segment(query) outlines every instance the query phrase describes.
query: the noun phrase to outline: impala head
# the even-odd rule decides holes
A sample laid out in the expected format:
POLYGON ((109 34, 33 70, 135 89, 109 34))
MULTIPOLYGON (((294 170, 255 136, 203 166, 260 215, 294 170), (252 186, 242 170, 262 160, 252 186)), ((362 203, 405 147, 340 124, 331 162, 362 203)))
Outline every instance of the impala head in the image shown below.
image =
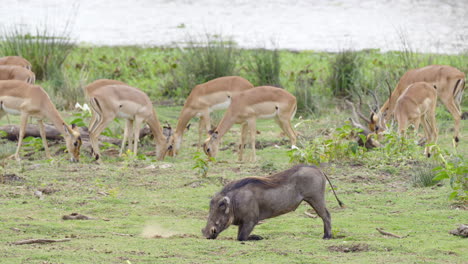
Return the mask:
POLYGON ((216 194, 211 200, 210 205, 210 209, 206 227, 202 230, 202 234, 208 239, 216 239, 219 234, 230 226, 234 219, 233 211, 231 207, 230 197, 219 194, 216 194))
POLYGON ((80 150, 82 143, 81 137, 79 132, 79 128, 74 124, 73 123, 71 127, 65 124, 63 124, 65 132, 64 137, 66 143, 66 147, 68 152, 70 155, 70 161, 73 162, 78 162, 80 157, 80 150))
POLYGON ((178 136, 174 134, 170 136, 168 140, 167 155, 174 157, 177 155, 180 148, 181 142, 182 141, 180 137, 176 137, 178 136))
POLYGON ((208 157, 216 157, 218 150, 219 145, 218 136, 218 132, 216 131, 214 132, 212 132, 209 138, 205 141, 203 145, 203 149, 205 153, 208 157))
POLYGON ((366 136, 366 140, 365 144, 359 136, 358 144, 364 146, 369 149, 371 148, 380 147, 380 143, 378 141, 379 133, 375 132, 380 130, 377 124, 378 124, 378 114, 372 113, 370 119, 369 119, 360 112, 360 109, 356 109, 353 103, 347 100, 346 99, 346 103, 351 107, 353 115, 350 119, 351 123, 353 126, 362 130, 362 134, 366 136), (359 120, 364 120, 365 124, 362 124, 359 120))

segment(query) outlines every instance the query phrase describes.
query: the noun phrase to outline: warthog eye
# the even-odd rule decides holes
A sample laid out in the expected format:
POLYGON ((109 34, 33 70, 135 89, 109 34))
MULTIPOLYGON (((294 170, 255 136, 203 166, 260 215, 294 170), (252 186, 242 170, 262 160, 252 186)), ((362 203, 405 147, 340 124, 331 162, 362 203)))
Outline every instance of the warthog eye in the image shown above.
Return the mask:
POLYGON ((76 147, 78 146, 78 142, 76 141, 72 144, 76 147))

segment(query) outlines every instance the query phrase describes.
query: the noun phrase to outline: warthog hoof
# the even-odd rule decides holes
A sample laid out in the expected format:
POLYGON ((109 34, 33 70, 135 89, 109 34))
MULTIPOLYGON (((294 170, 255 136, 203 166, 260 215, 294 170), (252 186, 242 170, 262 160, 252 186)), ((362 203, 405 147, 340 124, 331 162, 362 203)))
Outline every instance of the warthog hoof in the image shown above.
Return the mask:
POLYGON ((248 240, 258 240, 256 241, 260 240, 264 240, 262 239, 264 238, 258 235, 250 235, 248 238, 248 240))

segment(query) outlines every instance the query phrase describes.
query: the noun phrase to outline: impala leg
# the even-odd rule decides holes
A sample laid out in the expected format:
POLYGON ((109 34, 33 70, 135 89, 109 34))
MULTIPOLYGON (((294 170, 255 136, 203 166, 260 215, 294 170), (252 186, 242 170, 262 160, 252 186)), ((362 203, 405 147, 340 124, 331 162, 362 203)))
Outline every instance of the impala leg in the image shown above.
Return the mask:
POLYGON ((290 139, 291 145, 296 145, 296 140, 297 138, 296 134, 293 129, 289 117, 283 117, 279 118, 279 116, 276 120, 280 127, 283 131, 288 137, 290 139))
POLYGON ((461 113, 460 108, 456 103, 453 97, 445 99, 441 97, 441 101, 444 103, 448 110, 451 114, 453 116, 455 125, 454 128, 454 146, 457 147, 459 140, 459 134, 461 117, 461 113))
POLYGON ((139 142, 140 130, 141 124, 142 126, 143 119, 136 117, 134 121, 133 120, 134 125, 133 130, 134 142, 133 151, 134 155, 137 155, 138 144, 139 142))
POLYGON ((211 128, 210 118, 209 111, 205 111, 201 113, 201 114, 199 122, 199 133, 198 148, 200 149, 201 147, 203 134, 206 134, 211 128))
POLYGON ((238 161, 242 161, 243 159, 243 153, 247 139, 248 135, 248 125, 246 122, 242 124, 241 131, 241 141, 239 147, 238 161))
MULTIPOLYGON (((126 119, 126 125, 125 123, 124 133, 122 141, 121 146, 119 153, 119 156, 121 156, 125 149, 125 146, 127 142, 128 141, 128 148, 130 149, 132 148, 131 144, 132 140, 128 140, 129 139, 129 130, 133 125, 132 121, 130 119, 126 119)), ((132 139, 131 135, 130 138, 131 139, 132 139)))
POLYGON ((45 129, 43 122, 43 120, 39 119, 37 121, 39 128, 40 133, 42 140, 46 155, 47 159, 50 159, 51 157, 47 142, 46 134, 45 129))
POLYGON ((103 116, 102 119, 98 119, 95 126, 94 125, 94 129, 89 131, 89 136, 93 153, 96 160, 99 160, 100 158, 99 142, 98 138, 99 136, 108 125, 115 117, 115 115, 110 115, 108 116, 103 116))
POLYGON ((24 138, 25 130, 27 123, 29 115, 27 113, 23 112, 21 115, 20 126, 19 136, 18 140, 18 144, 17 149, 14 155, 14 158, 18 161, 20 161, 20 157, 19 154, 23 139, 24 138))
POLYGON ((256 145, 255 147, 256 139, 256 120, 254 119, 249 119, 248 121, 247 119, 248 129, 250 132, 250 139, 252 151, 251 155, 251 162, 255 162, 256 160, 256 145))

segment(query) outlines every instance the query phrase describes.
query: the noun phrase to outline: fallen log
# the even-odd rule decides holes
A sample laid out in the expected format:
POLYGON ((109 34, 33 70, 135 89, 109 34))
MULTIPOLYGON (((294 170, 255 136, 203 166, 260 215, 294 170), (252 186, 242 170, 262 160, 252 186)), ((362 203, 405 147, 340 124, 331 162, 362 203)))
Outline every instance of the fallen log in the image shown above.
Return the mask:
POLYGON ((14 245, 34 244, 36 243, 41 244, 45 244, 59 242, 64 242, 71 241, 71 239, 67 238, 65 239, 30 239, 17 241, 12 243, 14 245))
MULTIPOLYGON (((3 131, 7 134, 2 137, 12 141, 17 141, 19 136, 19 125, 6 125, 4 126, 0 126, 0 131, 3 131)), ((49 125, 45 125, 45 129, 46 135, 47 140, 62 140, 63 138, 58 130, 53 126, 49 125)), ((25 137, 31 136, 32 137, 41 137, 40 134, 39 129, 37 125, 28 124, 26 127, 25 137)), ((119 139, 100 135, 99 140, 102 142, 106 142, 117 145, 121 145, 121 140, 119 139)), ((84 144, 89 141, 89 132, 87 127, 80 127, 79 131, 84 144)), ((152 133, 148 127, 145 127, 140 130, 140 139, 152 133)))

